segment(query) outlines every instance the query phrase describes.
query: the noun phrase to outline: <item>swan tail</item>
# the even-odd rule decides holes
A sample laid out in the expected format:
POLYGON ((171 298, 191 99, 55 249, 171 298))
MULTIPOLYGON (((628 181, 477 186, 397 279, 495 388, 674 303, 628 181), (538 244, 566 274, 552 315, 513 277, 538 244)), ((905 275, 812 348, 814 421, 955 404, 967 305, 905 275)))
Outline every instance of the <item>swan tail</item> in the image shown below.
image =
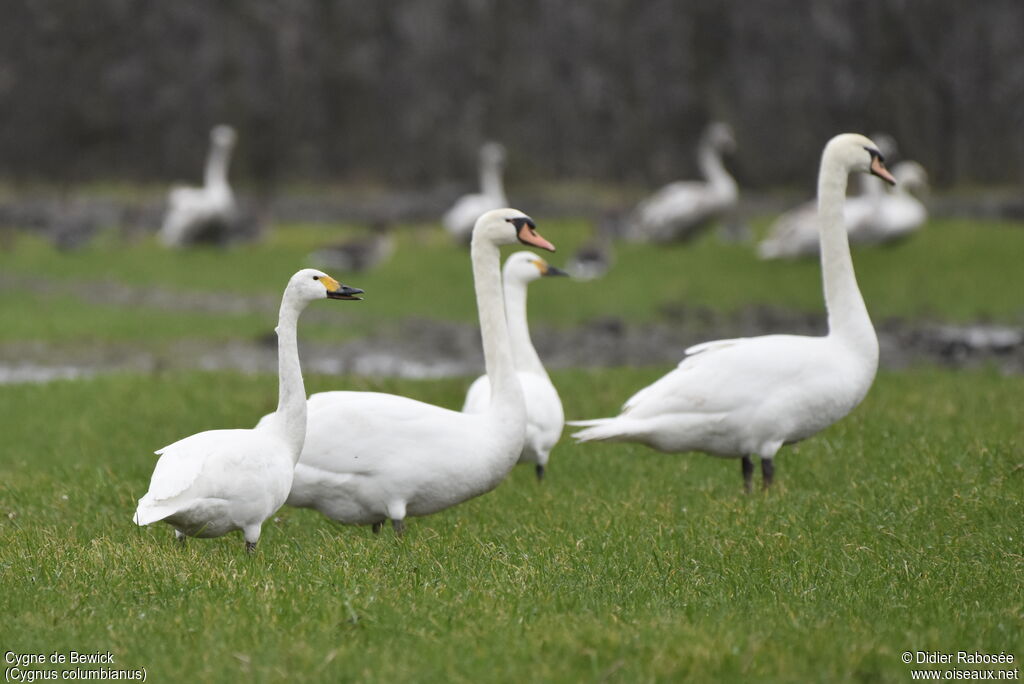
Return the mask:
POLYGON ((566 424, 579 427, 586 427, 598 425, 605 423, 607 421, 612 420, 609 418, 600 418, 596 419, 592 419, 576 420, 566 421, 566 424))
POLYGON ((139 526, 145 526, 164 519, 169 516, 177 512, 178 506, 160 505, 156 505, 152 502, 143 501, 140 502, 132 521, 139 526))
POLYGON ((616 419, 612 418, 599 419, 573 422, 574 425, 586 425, 587 427, 572 434, 572 436, 578 443, 594 441, 615 441, 621 439, 628 439, 629 435, 624 432, 621 426, 616 419))

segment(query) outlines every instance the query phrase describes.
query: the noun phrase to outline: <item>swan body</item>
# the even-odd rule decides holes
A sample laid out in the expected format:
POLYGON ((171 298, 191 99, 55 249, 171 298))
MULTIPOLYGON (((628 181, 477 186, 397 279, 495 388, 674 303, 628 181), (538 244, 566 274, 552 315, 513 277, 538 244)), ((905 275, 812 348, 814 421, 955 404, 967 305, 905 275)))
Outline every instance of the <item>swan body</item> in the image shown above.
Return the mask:
POLYGON ((211 130, 211 145, 206 165, 204 186, 200 188, 184 187, 173 188, 168 195, 168 209, 159 233, 160 242, 169 247, 183 247, 204 241, 224 242, 237 219, 238 211, 233 193, 227 179, 227 173, 231 153, 236 141, 235 130, 228 126, 220 125, 211 130))
MULTIPOLYGON (((877 183, 864 183, 864 194, 848 198, 843 209, 843 221, 852 244, 882 244, 899 240, 918 230, 928 220, 926 206, 912 193, 927 190, 927 175, 922 166, 914 161, 904 161, 893 166, 892 173, 897 185, 888 193, 877 183)), ((817 255, 819 250, 817 209, 814 202, 808 202, 781 215, 772 225, 766 238, 758 246, 758 253, 761 259, 795 258, 817 255)))
POLYGON ((704 181, 679 181, 667 185, 638 205, 630 218, 627 237, 636 241, 659 242, 684 241, 694 238, 702 229, 736 206, 738 201, 738 186, 722 163, 721 152, 734 150, 735 142, 731 128, 725 123, 712 123, 703 134, 698 149, 698 162, 705 179, 704 181))
MULTIPOLYGON (((503 276, 506 310, 515 368, 524 396, 527 412, 526 438, 518 463, 534 463, 538 479, 543 479, 551 451, 560 439, 564 425, 564 414, 561 400, 544 367, 532 343, 528 327, 527 308, 527 287, 529 283, 544 277, 568 275, 531 252, 518 252, 509 257, 503 269, 503 276)), ((475 380, 468 390, 462 412, 479 414, 486 411, 491 393, 490 382, 487 375, 482 375, 475 380)))
POLYGON ((262 525, 286 500, 305 434, 306 412, 305 393, 297 351, 296 328, 299 315, 308 303, 320 299, 355 299, 360 290, 344 286, 320 271, 305 268, 291 278, 283 296, 277 330, 279 341, 279 404, 277 410, 255 429, 210 430, 187 437, 157 451, 160 457, 154 469, 148 491, 139 501, 133 521, 141 527, 161 520, 174 526, 176 536, 217 537, 234 530, 242 530, 248 550, 252 550, 259 538, 262 525))
POLYGON ((821 161, 818 191, 822 269, 830 332, 822 337, 775 335, 708 342, 690 348, 678 367, 626 401, 618 417, 576 422, 584 428, 573 435, 579 440, 636 441, 666 452, 701 451, 721 457, 742 457, 745 488, 750 489, 753 468, 750 455, 760 456, 765 487, 773 481, 773 457, 783 445, 805 439, 847 415, 863 399, 874 380, 878 358, 878 341, 856 282, 842 218, 842 206, 849 172, 871 172, 893 183, 874 142, 859 134, 842 134, 827 143, 821 161))
POLYGON ((486 212, 504 207, 508 204, 503 184, 502 173, 505 157, 505 148, 496 142, 489 142, 482 145, 479 155, 480 192, 461 196, 443 216, 442 222, 446 230, 459 242, 468 244, 472 235, 476 219, 486 212))
POLYGON ((516 376, 503 300, 498 246, 517 242, 551 250, 555 248, 536 233, 532 219, 515 209, 491 210, 478 218, 473 231, 471 255, 487 374, 491 380, 491 397, 486 411, 475 414, 457 412, 401 396, 369 392, 325 392, 310 397, 307 434, 287 503, 294 506, 311 507, 333 519, 348 524, 372 524, 377 532, 384 520, 390 518, 397 534, 403 531, 405 517, 429 515, 489 491, 503 480, 523 452, 527 415, 521 386, 516 376))

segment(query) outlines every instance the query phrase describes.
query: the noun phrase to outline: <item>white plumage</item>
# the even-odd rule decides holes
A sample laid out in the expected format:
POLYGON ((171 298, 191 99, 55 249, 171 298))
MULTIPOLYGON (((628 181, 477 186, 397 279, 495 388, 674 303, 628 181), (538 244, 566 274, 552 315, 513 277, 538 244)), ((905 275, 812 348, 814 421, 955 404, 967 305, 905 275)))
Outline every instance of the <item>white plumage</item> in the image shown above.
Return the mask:
POLYGON ((708 126, 698 146, 698 163, 705 181, 679 181, 667 185, 642 202, 634 209, 627 226, 626 237, 634 241, 657 242, 684 241, 694 237, 705 227, 735 207, 738 201, 738 186, 722 163, 721 152, 734 150, 735 140, 731 129, 727 124, 715 122, 708 126))
POLYGON ((522 454, 526 428, 526 410, 521 386, 515 374, 503 301, 498 246, 519 242, 551 250, 555 248, 536 233, 531 219, 515 209, 499 209, 479 216, 472 234, 471 255, 486 367, 493 386, 490 403, 484 414, 465 414, 396 395, 360 392, 326 392, 310 397, 307 435, 287 504, 313 508, 343 524, 373 524, 376 532, 385 519, 391 519, 397 533, 402 533, 404 517, 428 515, 492 490, 504 479, 522 454))
POLYGON ((168 209, 159 233, 160 242, 169 247, 182 247, 205 241, 225 242, 238 219, 238 211, 232 190, 228 182, 227 175, 231 152, 236 141, 235 130, 228 126, 221 125, 215 127, 210 133, 211 145, 207 160, 204 178, 204 186, 200 188, 178 187, 171 189, 168 198, 168 209))
POLYGON ((845 416, 865 397, 877 370, 878 342, 857 284, 841 215, 848 173, 869 171, 892 183, 874 143, 862 135, 844 134, 831 139, 823 153, 818 185, 819 220, 825 295, 830 331, 825 337, 778 335, 708 342, 691 348, 677 368, 628 399, 618 417, 570 423, 587 426, 573 435, 579 440, 637 441, 666 452, 701 451, 718 456, 742 458, 745 488, 750 489, 753 467, 750 455, 759 455, 766 487, 773 479, 773 458, 782 445, 805 439, 845 416))
MULTIPOLYGON (((561 400, 544 367, 533 345, 529 330, 527 314, 527 288, 530 283, 543 277, 568 275, 531 252, 518 252, 508 257, 503 270, 505 303, 514 365, 523 391, 527 412, 526 439, 518 463, 534 463, 538 480, 543 478, 551 451, 560 439, 564 425, 564 415, 561 400)), ((482 413, 486 411, 491 396, 491 386, 487 375, 482 375, 474 381, 467 393, 463 408, 465 413, 482 413)))
POLYGON ((446 230, 461 243, 468 244, 471 238, 476 220, 483 214, 492 210, 506 207, 508 203, 505 193, 502 176, 503 167, 505 159, 505 148, 498 143, 488 142, 481 146, 479 156, 480 192, 461 196, 443 216, 442 222, 446 230))
POLYGON ((139 501, 134 520, 140 527, 162 520, 174 526, 176 536, 217 537, 234 530, 242 530, 248 550, 252 550, 259 538, 262 523, 283 504, 290 490, 295 464, 301 451, 305 433, 306 409, 305 393, 297 351, 296 328, 298 316, 309 302, 324 298, 353 299, 362 291, 344 286, 320 271, 305 268, 291 278, 283 296, 277 330, 279 341, 279 408, 253 429, 210 430, 187 437, 157 451, 160 457, 154 469, 148 491, 139 501))
MULTIPOLYGON (((927 219, 927 210, 923 203, 911 193, 927 190, 927 174, 921 165, 912 161, 904 161, 893 166, 892 173, 897 185, 888 192, 878 183, 864 183, 865 193, 847 199, 843 208, 843 220, 851 244, 884 244, 905 238, 923 226, 927 219)), ((758 255, 763 259, 810 257, 819 254, 818 219, 815 202, 811 200, 779 216, 772 224, 765 239, 758 246, 758 255)))

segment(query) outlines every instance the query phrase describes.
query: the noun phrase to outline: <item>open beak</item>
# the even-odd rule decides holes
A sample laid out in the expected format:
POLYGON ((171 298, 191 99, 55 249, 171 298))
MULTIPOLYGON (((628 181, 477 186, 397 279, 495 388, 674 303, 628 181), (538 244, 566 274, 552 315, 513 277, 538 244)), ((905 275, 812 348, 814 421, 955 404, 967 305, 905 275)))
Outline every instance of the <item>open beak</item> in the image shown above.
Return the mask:
POLYGON ((524 223, 518 231, 518 240, 524 244, 547 250, 552 252, 556 251, 555 246, 544 238, 532 227, 528 224, 524 223))
POLYGON ((871 174, 880 178, 891 185, 896 185, 896 180, 886 168, 881 159, 877 156, 873 156, 870 167, 871 174))
POLYGON ((569 276, 569 273, 558 268, 550 265, 548 265, 546 270, 541 274, 545 277, 554 276, 569 276))

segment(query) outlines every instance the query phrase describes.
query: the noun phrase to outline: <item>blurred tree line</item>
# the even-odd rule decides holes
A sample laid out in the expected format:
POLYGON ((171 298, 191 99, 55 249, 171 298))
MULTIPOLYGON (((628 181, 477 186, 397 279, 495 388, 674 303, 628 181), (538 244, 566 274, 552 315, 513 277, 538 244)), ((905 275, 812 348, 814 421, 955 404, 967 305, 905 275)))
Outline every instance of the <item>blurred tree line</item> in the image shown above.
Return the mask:
POLYGON ((479 142, 494 138, 508 145, 513 180, 566 178, 648 184, 694 173, 693 146, 707 120, 722 119, 734 125, 740 146, 732 166, 746 185, 811 184, 823 141, 838 131, 889 132, 900 142, 902 156, 921 160, 940 184, 1018 182, 1024 175, 1024 3, 1019 0, 805 0, 391 0, 157 1, 147 0, 7 0, 0 25, 0 175, 13 180, 198 180, 209 127, 222 121, 238 127, 241 136, 232 176, 260 185, 307 179, 429 184, 472 175, 479 142))

